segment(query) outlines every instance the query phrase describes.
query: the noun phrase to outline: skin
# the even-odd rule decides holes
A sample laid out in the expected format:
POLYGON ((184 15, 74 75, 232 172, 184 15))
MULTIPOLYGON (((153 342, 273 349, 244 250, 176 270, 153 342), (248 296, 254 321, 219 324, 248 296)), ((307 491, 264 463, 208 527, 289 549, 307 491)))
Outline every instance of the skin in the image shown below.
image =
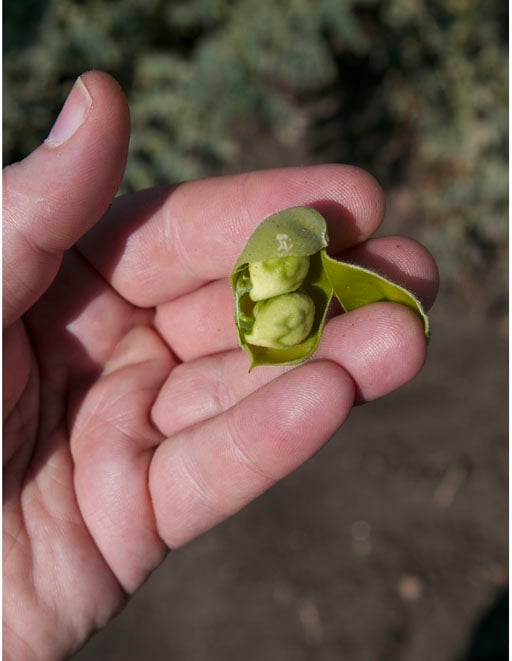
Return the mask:
POLYGON ((368 174, 355 168, 335 165, 276 170, 193 182, 145 191, 112 201, 125 167, 129 130, 128 106, 117 84, 108 75, 93 71, 81 77, 93 102, 75 133, 63 144, 44 143, 25 160, 4 170, 4 654, 7 659, 53 659, 71 654, 112 617, 168 553, 234 513, 316 453, 344 421, 355 403, 383 396, 417 375, 427 354, 421 324, 412 311, 394 304, 376 304, 330 320, 314 360, 295 368, 259 368, 248 374, 248 358, 237 346, 228 276, 253 227, 268 215, 291 205, 312 205, 326 216, 334 250, 382 271, 416 293, 428 308, 437 290, 437 272, 431 256, 415 242, 398 237, 368 240, 383 219, 384 201, 381 189, 368 174))

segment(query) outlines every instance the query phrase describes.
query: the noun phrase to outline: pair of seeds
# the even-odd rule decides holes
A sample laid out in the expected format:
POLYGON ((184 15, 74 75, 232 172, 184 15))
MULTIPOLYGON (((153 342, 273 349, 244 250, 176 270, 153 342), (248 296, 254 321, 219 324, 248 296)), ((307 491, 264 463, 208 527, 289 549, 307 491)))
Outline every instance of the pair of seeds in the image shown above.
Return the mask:
POLYGON ((256 303, 252 311, 254 320, 250 333, 245 333, 245 340, 249 345, 278 349, 286 349, 297 345, 309 335, 313 326, 315 311, 315 305, 312 298, 303 291, 299 290, 309 271, 310 261, 309 256, 276 257, 265 261, 254 262, 248 265, 249 276, 251 283, 249 298, 256 303))

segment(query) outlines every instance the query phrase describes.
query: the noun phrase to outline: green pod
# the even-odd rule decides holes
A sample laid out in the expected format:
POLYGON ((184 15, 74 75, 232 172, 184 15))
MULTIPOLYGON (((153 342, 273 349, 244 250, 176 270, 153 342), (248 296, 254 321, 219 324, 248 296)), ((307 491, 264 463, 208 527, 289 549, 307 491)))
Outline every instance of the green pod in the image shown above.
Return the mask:
POLYGON ((415 311, 422 320, 427 340, 429 335, 429 321, 418 299, 404 288, 365 268, 335 260, 328 256, 325 250, 328 244, 327 226, 323 217, 313 209, 306 207, 292 207, 268 217, 252 233, 230 276, 235 299, 235 322, 240 345, 251 357, 251 368, 260 365, 293 365, 307 360, 314 352, 319 342, 332 296, 336 296, 346 312, 370 303, 380 301, 391 301, 406 305, 415 311), (314 309, 306 302, 312 301, 314 309))

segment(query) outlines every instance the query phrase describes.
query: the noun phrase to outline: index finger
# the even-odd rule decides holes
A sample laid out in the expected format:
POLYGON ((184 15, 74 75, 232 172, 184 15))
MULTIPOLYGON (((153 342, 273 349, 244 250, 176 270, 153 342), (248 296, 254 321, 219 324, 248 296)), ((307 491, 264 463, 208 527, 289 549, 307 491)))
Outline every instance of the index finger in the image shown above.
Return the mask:
POLYGON ((264 218, 287 207, 303 205, 313 207, 327 219, 332 250, 344 250, 364 240, 376 230, 384 215, 384 197, 381 189, 372 176, 356 167, 339 165, 324 165, 264 171, 193 181, 170 187, 152 189, 118 198, 110 210, 79 244, 82 254, 122 296, 135 305, 152 307, 194 290, 209 281, 227 277, 251 233, 264 218))

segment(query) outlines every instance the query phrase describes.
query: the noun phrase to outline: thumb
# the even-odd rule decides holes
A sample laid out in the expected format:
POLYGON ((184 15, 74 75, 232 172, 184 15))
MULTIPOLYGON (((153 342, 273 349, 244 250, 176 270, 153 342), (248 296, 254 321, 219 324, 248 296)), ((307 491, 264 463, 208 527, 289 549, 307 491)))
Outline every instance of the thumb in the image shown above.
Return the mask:
POLYGON ((77 79, 48 137, 43 144, 21 162, 11 165, 4 170, 3 199, 3 295, 4 327, 9 326, 31 306, 49 286, 58 271, 63 253, 94 225, 108 207, 116 193, 124 172, 129 139, 129 113, 126 100, 117 82, 103 72, 90 72, 77 79))

